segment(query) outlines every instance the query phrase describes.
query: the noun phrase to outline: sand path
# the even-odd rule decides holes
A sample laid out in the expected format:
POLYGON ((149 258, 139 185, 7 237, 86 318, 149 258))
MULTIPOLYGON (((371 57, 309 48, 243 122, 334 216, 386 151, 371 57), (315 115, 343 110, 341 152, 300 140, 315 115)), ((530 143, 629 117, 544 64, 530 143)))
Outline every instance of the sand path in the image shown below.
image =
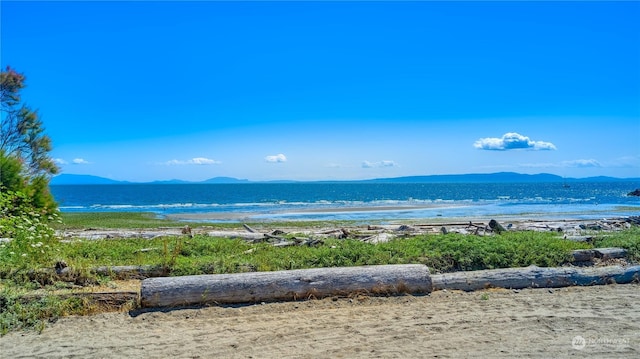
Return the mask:
POLYGON ((330 298, 300 302, 274 303, 236 307, 214 307, 138 313, 106 313, 92 316, 64 318, 49 326, 39 335, 35 333, 12 333, 0 338, 0 358, 325 358, 451 358, 474 357, 621 357, 640 358, 640 284, 591 287, 576 287, 557 289, 529 289, 517 291, 502 289, 475 292, 439 291, 426 296, 330 298), (584 338, 584 347, 574 340, 577 336, 584 338))

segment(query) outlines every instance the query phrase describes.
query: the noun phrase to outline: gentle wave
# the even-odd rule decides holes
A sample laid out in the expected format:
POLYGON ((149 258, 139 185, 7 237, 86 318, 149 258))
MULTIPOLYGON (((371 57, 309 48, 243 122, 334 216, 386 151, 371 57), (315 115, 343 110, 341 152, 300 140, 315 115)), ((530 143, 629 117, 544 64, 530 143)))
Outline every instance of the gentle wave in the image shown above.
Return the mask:
POLYGON ((446 184, 431 185, 415 184, 293 184, 209 185, 137 185, 101 186, 99 192, 90 186, 52 186, 52 191, 63 212, 152 212, 161 216, 183 214, 193 215, 210 213, 218 219, 226 217, 262 219, 311 220, 338 219, 406 218, 459 217, 514 215, 532 216, 543 215, 562 215, 599 217, 637 215, 640 211, 640 198, 625 196, 629 191, 640 187, 640 183, 583 183, 573 184, 569 190, 560 184, 446 184))

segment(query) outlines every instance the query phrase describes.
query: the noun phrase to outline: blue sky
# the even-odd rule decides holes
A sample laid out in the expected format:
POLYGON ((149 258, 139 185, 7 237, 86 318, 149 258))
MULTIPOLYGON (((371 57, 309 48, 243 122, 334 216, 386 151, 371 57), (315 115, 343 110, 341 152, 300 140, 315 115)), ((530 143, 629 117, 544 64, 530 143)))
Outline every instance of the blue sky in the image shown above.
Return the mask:
POLYGON ((197 180, 223 176, 260 180, 294 179, 303 180, 359 179, 416 175, 501 172, 552 173, 569 177, 607 176, 640 177, 640 21, 640 2, 119 2, 1 2, 1 64, 25 73, 28 84, 22 96, 30 106, 37 108, 55 147, 52 153, 64 173, 97 175, 120 180, 141 181, 174 179, 197 180))

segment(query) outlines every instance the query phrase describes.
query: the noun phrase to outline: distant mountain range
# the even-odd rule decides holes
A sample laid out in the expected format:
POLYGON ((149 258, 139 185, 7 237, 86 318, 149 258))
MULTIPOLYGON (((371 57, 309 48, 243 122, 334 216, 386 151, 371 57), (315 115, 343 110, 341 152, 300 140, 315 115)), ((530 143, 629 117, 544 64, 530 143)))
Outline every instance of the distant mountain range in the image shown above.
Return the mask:
POLYGON ((507 183, 544 183, 561 182, 565 183, 578 182, 640 181, 640 178, 619 178, 603 176, 583 178, 567 178, 551 174, 536 174, 532 175, 509 172, 499 172, 501 173, 480 174, 438 175, 397 177, 393 178, 383 178, 364 180, 320 181, 251 181, 244 179, 238 179, 230 177, 217 177, 197 182, 178 180, 173 180, 146 182, 137 182, 119 181, 97 176, 69 174, 63 174, 53 177, 50 183, 52 185, 80 185, 155 184, 222 184, 245 183, 289 183, 306 182, 327 183, 331 182, 372 183, 507 183))
POLYGON ((52 178, 50 182, 51 185, 94 185, 115 184, 113 185, 122 184, 205 184, 228 183, 248 183, 248 180, 232 178, 233 177, 217 177, 202 181, 196 182, 180 180, 176 179, 159 181, 145 182, 141 182, 119 181, 97 176, 88 175, 66 174, 62 174, 52 178))

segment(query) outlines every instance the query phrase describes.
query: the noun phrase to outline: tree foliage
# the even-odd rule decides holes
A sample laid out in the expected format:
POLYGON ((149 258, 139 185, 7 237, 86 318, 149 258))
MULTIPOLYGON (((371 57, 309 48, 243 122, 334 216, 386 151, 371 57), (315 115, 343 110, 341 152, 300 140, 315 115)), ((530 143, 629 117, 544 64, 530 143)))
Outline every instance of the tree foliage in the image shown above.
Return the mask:
POLYGON ((2 120, 0 130, 0 149, 7 156, 16 156, 22 161, 29 176, 50 175, 58 173, 58 168, 48 154, 52 148, 51 139, 44 132, 44 128, 37 112, 31 109, 21 101, 20 92, 25 86, 25 76, 8 67, 0 73, 0 98, 2 114, 2 120))
POLYGON ((32 205, 36 208, 51 212, 55 210, 56 205, 48 189, 49 180, 50 176, 57 173, 58 169, 49 154, 52 148, 51 138, 45 134, 43 124, 36 112, 22 102, 20 92, 25 86, 26 77, 7 66, 6 70, 0 72, 0 101, 1 111, 0 134, 0 190, 7 191, 19 192, 30 197, 32 205))

